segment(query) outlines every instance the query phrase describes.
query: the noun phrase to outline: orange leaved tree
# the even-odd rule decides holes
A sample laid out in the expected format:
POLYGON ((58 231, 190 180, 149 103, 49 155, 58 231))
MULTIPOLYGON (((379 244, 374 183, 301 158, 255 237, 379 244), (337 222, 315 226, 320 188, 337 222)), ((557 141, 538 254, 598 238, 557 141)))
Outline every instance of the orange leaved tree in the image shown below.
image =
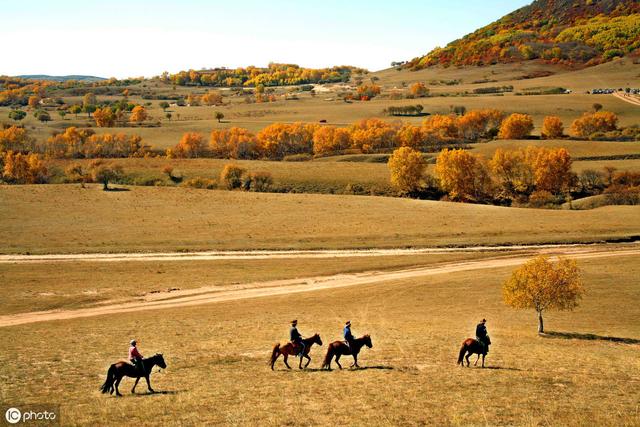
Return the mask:
POLYGON ((551 262, 547 256, 542 255, 531 260, 514 271, 511 276, 503 285, 503 298, 505 303, 512 307, 520 309, 534 309, 538 316, 538 333, 544 333, 543 311, 548 310, 571 310, 576 307, 584 292, 579 270, 575 260, 561 259, 556 263, 551 262))
POLYGON ((491 181, 486 163, 482 157, 477 155, 472 154, 465 150, 455 150, 443 149, 439 155, 436 162, 435 172, 438 176, 440 183, 442 189, 447 192, 452 200, 463 201, 474 201, 479 202, 485 200, 491 194, 491 181))
POLYGON ((559 117, 555 116, 545 116, 541 133, 544 138, 550 138, 550 139, 562 137, 564 131, 564 127, 562 122, 559 117))
POLYGON ((530 135, 534 127, 532 117, 527 114, 513 113, 502 122, 498 136, 500 139, 522 139, 530 135))
POLYGON ((130 122, 141 123, 148 119, 148 114, 144 106, 139 105, 134 107, 131 113, 131 115, 129 119, 130 122))

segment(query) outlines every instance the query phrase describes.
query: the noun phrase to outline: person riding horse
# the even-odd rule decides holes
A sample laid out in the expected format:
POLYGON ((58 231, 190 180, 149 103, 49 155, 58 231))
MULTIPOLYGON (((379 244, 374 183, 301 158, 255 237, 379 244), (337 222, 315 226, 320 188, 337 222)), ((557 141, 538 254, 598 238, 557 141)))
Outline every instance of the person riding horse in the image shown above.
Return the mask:
POLYGON ((136 340, 130 340, 129 356, 129 360, 136 368, 141 374, 145 375, 145 370, 143 362, 143 357, 137 348, 137 344, 136 340))
POLYGON ((476 338, 478 342, 482 344, 485 348, 485 352, 488 353, 489 349, 489 345, 491 344, 489 336, 487 330, 486 325, 486 319, 482 319, 482 320, 476 327, 476 338))
POLYGON ((343 330, 343 333, 345 341, 350 351, 353 347, 354 336, 353 335, 351 331, 351 322, 347 321, 343 330))
POLYGON ((297 320, 293 320, 291 323, 290 334, 290 340, 296 349, 301 349, 297 353, 296 358, 302 355, 305 349, 305 345, 302 339, 302 336, 297 329, 297 320))

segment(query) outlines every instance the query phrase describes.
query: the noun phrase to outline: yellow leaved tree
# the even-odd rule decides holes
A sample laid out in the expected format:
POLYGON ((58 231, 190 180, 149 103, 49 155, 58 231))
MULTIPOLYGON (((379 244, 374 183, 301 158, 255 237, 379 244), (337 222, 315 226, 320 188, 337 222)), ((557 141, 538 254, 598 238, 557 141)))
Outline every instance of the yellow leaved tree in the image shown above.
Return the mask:
POLYGON ((426 167, 425 161, 421 153, 409 147, 402 147, 394 151, 388 162, 388 167, 391 174, 391 184, 403 193, 411 193, 419 190, 422 184, 423 175, 426 167))
POLYGON ((547 256, 541 255, 529 261, 514 271, 511 276, 503 285, 503 299, 506 304, 512 307, 522 309, 534 309, 538 316, 538 333, 544 333, 543 312, 547 310, 571 310, 576 307, 584 292, 579 270, 575 260, 561 259, 554 263, 547 256))

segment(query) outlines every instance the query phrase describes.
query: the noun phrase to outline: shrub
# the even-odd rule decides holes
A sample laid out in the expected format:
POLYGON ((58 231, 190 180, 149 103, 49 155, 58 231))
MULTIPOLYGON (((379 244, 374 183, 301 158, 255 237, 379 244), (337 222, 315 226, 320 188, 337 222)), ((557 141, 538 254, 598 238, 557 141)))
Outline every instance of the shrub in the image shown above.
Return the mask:
POLYGON ((187 180, 182 183, 182 186, 200 189, 216 189, 217 185, 216 181, 212 179, 199 177, 195 177, 187 180))
POLYGON ((273 179, 271 173, 264 171, 260 171, 248 174, 250 183, 249 188, 250 191, 259 192, 268 192, 271 188, 273 184, 273 179))
POLYGON ((243 184, 243 180, 242 179, 246 172, 246 169, 240 166, 233 164, 228 164, 224 166, 224 167, 220 175, 220 181, 227 189, 231 190, 241 188, 243 184))
POLYGON ((551 193, 545 190, 538 190, 533 192, 529 198, 529 204, 531 207, 540 208, 554 205, 557 201, 556 197, 551 193))

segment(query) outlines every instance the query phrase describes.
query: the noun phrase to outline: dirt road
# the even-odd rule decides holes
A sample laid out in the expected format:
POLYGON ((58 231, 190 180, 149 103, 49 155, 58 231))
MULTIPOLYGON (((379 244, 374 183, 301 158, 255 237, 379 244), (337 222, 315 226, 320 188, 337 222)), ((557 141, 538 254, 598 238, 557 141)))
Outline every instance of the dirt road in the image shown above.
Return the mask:
POLYGON ((77 261, 96 262, 153 261, 201 261, 224 260, 291 259, 300 258, 340 258, 394 256, 470 252, 534 250, 545 252, 552 252, 559 249, 563 251, 581 251, 588 250, 588 246, 576 244, 564 244, 560 245, 549 244, 543 245, 478 246, 441 248, 417 248, 332 250, 293 250, 219 251, 183 252, 129 253, 104 253, 70 254, 20 255, 0 255, 0 263, 43 263, 77 261))
POLYGON ((614 96, 628 103, 638 106, 640 106, 640 98, 636 96, 618 92, 614 92, 613 95, 614 96))
MULTIPOLYGON (((43 311, 0 316, 0 327, 5 327, 38 322, 71 319, 140 311, 193 306, 197 305, 251 298, 274 296, 339 288, 359 285, 370 284, 472 270, 518 266, 536 253, 532 252, 525 255, 505 255, 470 261, 446 263, 432 266, 394 271, 372 271, 354 274, 344 274, 252 283, 237 285, 209 287, 180 291, 151 294, 141 299, 116 303, 112 301, 95 307, 72 310, 43 311)), ((584 259, 607 257, 640 255, 640 247, 627 246, 620 249, 600 246, 575 248, 556 249, 551 253, 573 258, 584 259)))

